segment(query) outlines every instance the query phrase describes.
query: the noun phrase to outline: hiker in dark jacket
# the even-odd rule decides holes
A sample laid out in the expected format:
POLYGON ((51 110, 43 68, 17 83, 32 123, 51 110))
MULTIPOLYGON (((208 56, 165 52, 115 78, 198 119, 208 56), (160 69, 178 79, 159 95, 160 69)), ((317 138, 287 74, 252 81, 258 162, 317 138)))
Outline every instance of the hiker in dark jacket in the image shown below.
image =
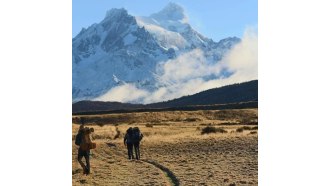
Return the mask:
POLYGON ((94 130, 93 128, 84 127, 84 124, 82 124, 79 129, 79 130, 78 134, 82 134, 81 135, 78 152, 78 161, 81 166, 83 169, 83 174, 87 174, 86 175, 90 174, 90 144, 92 143, 90 138, 90 134, 95 131, 94 130), (86 167, 82 160, 83 156, 85 158, 86 162, 86 167))
POLYGON ((137 160, 141 159, 140 158, 140 148, 139 150, 140 144, 141 139, 142 141, 143 135, 138 127, 134 127, 132 130, 132 136, 133 134, 132 140, 133 144, 136 157, 137 160))
POLYGON ((128 159, 134 159, 133 152, 132 134, 132 127, 128 128, 130 129, 127 129, 124 139, 124 145, 127 146, 128 155, 128 159))

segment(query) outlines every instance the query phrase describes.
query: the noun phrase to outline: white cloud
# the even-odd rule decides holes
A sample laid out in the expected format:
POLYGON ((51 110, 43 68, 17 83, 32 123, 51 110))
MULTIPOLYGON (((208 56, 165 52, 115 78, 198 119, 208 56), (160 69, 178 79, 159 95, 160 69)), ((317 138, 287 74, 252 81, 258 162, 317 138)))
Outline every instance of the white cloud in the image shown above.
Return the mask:
POLYGON ((186 81, 197 78, 200 78, 205 76, 219 73, 221 69, 220 63, 212 64, 208 63, 202 50, 198 49, 183 54, 172 60, 169 60, 159 66, 159 72, 162 74, 159 80, 163 82, 178 83, 186 81))
POLYGON ((258 37, 256 32, 257 31, 252 28, 248 28, 245 32, 244 36, 241 43, 237 45, 230 51, 226 57, 225 56, 224 62, 228 67, 228 68, 234 72, 234 74, 229 78, 231 81, 238 82, 246 81, 256 79, 258 78, 258 37))
POLYGON ((154 91, 149 91, 136 88, 133 84, 127 84, 112 88, 109 92, 96 99, 98 100, 107 101, 136 102, 149 103, 169 100, 186 95, 191 95, 207 89, 219 87, 235 83, 238 83, 253 80, 258 78, 258 40, 257 31, 249 27, 245 32, 241 42, 233 47, 222 60, 215 63, 209 63, 206 58, 202 50, 196 49, 190 52, 182 54, 175 59, 167 61, 159 65, 157 71, 159 75, 157 84, 164 86, 154 91), (224 77, 218 76, 223 69, 227 69, 233 73, 228 77, 224 77), (208 81, 204 79, 209 76, 214 77, 208 81))
POLYGON ((137 102, 137 101, 146 97, 150 94, 148 91, 136 88, 136 86, 131 84, 126 84, 119 86, 115 87, 110 90, 105 94, 93 100, 100 101, 109 101, 128 102, 137 102))

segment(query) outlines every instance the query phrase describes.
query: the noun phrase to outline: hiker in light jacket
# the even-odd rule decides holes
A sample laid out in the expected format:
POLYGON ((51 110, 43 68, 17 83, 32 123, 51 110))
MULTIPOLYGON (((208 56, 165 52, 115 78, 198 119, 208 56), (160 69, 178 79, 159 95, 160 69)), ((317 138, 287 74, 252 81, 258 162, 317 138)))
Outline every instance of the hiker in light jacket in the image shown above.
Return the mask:
POLYGON ((78 151, 78 161, 81 166, 83 169, 83 174, 87 174, 86 175, 90 174, 90 144, 92 143, 90 138, 90 134, 95 131, 94 130, 93 128, 84 127, 83 123, 80 127, 79 132, 77 133, 81 133, 81 140, 78 151), (82 160, 83 156, 85 158, 86 162, 86 167, 82 160))

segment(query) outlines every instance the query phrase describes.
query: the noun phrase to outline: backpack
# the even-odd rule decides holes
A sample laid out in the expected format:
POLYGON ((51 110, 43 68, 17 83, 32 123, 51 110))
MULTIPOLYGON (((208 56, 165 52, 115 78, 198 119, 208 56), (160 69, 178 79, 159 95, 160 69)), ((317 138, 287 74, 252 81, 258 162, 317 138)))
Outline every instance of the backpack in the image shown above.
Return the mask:
POLYGON ((81 146, 80 145, 82 142, 82 137, 83 133, 81 132, 80 132, 76 135, 75 139, 75 143, 77 146, 81 146))
POLYGON ((132 142, 134 143, 139 142, 142 138, 141 137, 141 133, 138 127, 134 127, 132 130, 132 142))

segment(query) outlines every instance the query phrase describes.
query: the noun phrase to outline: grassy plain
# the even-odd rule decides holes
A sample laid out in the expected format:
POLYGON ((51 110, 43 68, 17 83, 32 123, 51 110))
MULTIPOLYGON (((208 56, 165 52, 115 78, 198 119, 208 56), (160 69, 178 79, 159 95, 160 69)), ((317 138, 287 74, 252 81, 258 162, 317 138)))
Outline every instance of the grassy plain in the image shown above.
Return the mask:
POLYGON ((72 179, 73 185, 258 185, 258 130, 257 123, 258 109, 241 109, 239 110, 201 111, 175 111, 97 115, 73 116, 72 133, 72 179), (84 117, 87 122, 87 126, 96 129, 91 138, 97 145, 96 149, 92 150, 91 161, 91 174, 87 176, 82 174, 82 170, 77 161, 77 147, 74 143, 74 139, 79 127, 79 117, 84 117), (123 143, 123 137, 127 128, 138 126, 144 135, 141 145, 141 160, 128 160, 126 148, 123 143), (214 128, 216 132, 201 134, 205 127, 214 128))

